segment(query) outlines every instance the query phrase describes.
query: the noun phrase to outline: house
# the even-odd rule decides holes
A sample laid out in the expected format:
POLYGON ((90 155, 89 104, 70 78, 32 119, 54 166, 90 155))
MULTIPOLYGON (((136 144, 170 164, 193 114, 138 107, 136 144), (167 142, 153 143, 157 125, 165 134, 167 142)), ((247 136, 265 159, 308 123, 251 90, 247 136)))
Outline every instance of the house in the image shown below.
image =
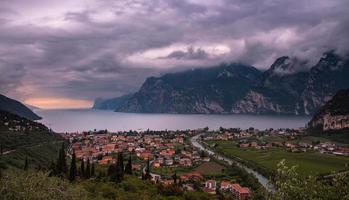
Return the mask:
POLYGON ((167 186, 172 185, 174 184, 174 180, 172 179, 168 180, 162 180, 162 183, 167 186))
POLYGON ((165 165, 170 166, 174 164, 174 163, 173 159, 166 159, 165 161, 165 165))
POLYGON ((203 188, 204 192, 211 194, 216 194, 216 181, 214 180, 207 180, 205 183, 205 187, 203 188))
POLYGON ((111 163, 115 163, 115 159, 112 158, 112 156, 104 156, 101 161, 100 159, 98 162, 98 164, 103 165, 107 165, 111 163))
POLYGON ((158 168, 162 166, 161 165, 159 162, 153 162, 153 164, 152 164, 154 168, 158 168))
POLYGON ((245 200, 249 198, 251 194, 250 190, 248 189, 250 188, 242 187, 238 184, 232 184, 232 191, 236 197, 240 200, 245 200))
POLYGON ((244 144, 240 144, 239 147, 242 148, 246 148, 250 146, 250 144, 248 143, 242 143, 244 144))
POLYGON ((213 190, 217 189, 216 188, 216 181, 214 180, 207 180, 205 183, 205 188, 213 190))
POLYGON ((132 170, 136 171, 140 171, 142 167, 142 165, 140 164, 132 164, 132 170))
POLYGON ((221 190, 230 190, 231 188, 232 187, 230 182, 226 181, 222 181, 220 187, 221 190))
POLYGON ((183 158, 181 159, 180 159, 179 163, 180 165, 189 167, 192 166, 192 162, 191 159, 187 158, 183 158))
POLYGON ((192 181, 196 181, 198 182, 203 180, 203 176, 200 173, 196 172, 192 172, 190 173, 186 173, 188 174, 182 175, 180 177, 181 181, 184 182, 191 180, 192 181))
POLYGON ((139 156, 140 158, 144 160, 148 160, 148 159, 152 158, 152 153, 149 151, 143 151, 145 152, 141 152, 139 156))

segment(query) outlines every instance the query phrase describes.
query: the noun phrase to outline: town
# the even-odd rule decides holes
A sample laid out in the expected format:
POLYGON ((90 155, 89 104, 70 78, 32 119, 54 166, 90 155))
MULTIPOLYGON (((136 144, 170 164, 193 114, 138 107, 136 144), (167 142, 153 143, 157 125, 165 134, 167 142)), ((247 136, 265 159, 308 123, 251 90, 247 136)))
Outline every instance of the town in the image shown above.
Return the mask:
POLYGON ((264 150, 274 148, 278 148, 286 150, 295 153, 300 152, 315 151, 324 154, 331 154, 339 156, 349 156, 349 148, 345 145, 338 145, 338 143, 331 141, 320 141, 315 139, 306 141, 300 140, 301 137, 308 136, 304 129, 270 129, 261 131, 256 129, 252 128, 246 130, 236 129, 225 129, 221 128, 220 131, 214 132, 210 134, 205 135, 201 140, 208 141, 236 141, 239 148, 251 148, 259 150, 264 150))
POLYGON ((141 175, 145 169, 148 160, 151 165, 151 176, 152 181, 166 185, 170 185, 179 182, 184 190, 201 190, 211 194, 216 194, 218 191, 227 193, 239 199, 246 199, 250 197, 252 191, 249 187, 244 187, 237 182, 222 178, 215 178, 199 171, 195 170, 204 166, 221 166, 213 161, 207 154, 192 147, 189 138, 205 130, 200 129, 198 130, 176 131, 150 131, 138 132, 134 131, 111 133, 107 131, 94 131, 79 133, 69 133, 61 134, 64 138, 70 141, 71 145, 69 151, 70 156, 74 152, 78 160, 92 162, 102 167, 106 167, 117 162, 117 153, 123 152, 124 156, 132 157, 132 168, 136 174, 141 175))

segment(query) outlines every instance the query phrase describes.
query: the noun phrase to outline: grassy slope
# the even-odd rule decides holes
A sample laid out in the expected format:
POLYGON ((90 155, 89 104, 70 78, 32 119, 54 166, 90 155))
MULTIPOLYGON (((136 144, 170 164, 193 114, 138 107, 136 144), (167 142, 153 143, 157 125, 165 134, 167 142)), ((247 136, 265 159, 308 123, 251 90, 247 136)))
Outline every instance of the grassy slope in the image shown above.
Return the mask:
POLYGON ((25 158, 28 157, 31 166, 36 167, 40 166, 43 167, 47 167, 53 159, 57 158, 58 150, 61 146, 62 140, 59 136, 55 134, 51 134, 44 131, 26 133, 20 132, 0 131, 0 141, 3 146, 3 152, 10 151, 11 152, 1 156, 0 163, 9 167, 15 167, 19 168, 23 167, 25 158))
POLYGON ((236 147, 236 143, 229 141, 213 141, 209 143, 216 143, 219 145, 215 148, 220 152, 231 156, 237 157, 242 159, 256 164, 267 169, 276 170, 277 165, 282 159, 286 159, 287 163, 290 165, 298 165, 298 172, 303 175, 329 173, 327 172, 342 170, 346 168, 346 165, 349 166, 349 158, 330 155, 321 154, 316 152, 296 153, 288 152, 284 150, 280 149, 267 150, 245 149, 236 147))

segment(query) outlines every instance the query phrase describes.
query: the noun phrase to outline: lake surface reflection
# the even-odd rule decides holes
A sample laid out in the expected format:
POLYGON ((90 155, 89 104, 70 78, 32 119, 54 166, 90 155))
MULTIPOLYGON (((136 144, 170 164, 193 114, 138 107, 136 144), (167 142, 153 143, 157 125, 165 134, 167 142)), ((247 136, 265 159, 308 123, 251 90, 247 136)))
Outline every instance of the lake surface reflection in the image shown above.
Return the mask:
POLYGON ((40 121, 57 132, 66 132, 85 131, 97 129, 97 130, 106 129, 110 131, 137 130, 144 130, 148 129, 155 130, 177 130, 192 129, 208 127, 211 129, 218 129, 219 127, 232 128, 240 128, 245 129, 251 127, 260 129, 273 128, 295 128, 304 127, 306 123, 311 119, 307 116, 264 115, 242 115, 238 114, 230 115, 216 115, 194 114, 149 114, 127 113, 121 113, 109 111, 86 109, 77 109, 71 110, 64 109, 60 110, 36 110, 35 112, 44 119, 40 121))

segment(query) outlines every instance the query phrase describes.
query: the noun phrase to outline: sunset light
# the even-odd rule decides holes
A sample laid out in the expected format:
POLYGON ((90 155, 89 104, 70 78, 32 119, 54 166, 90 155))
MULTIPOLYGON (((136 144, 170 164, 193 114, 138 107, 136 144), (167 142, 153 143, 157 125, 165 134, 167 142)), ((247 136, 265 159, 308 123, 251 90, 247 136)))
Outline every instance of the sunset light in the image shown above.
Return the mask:
POLYGON ((83 108, 87 108, 91 107, 92 104, 93 103, 87 100, 74 99, 62 98, 33 98, 25 101, 25 103, 39 108, 46 109, 54 109, 65 108, 70 109, 83 108))

